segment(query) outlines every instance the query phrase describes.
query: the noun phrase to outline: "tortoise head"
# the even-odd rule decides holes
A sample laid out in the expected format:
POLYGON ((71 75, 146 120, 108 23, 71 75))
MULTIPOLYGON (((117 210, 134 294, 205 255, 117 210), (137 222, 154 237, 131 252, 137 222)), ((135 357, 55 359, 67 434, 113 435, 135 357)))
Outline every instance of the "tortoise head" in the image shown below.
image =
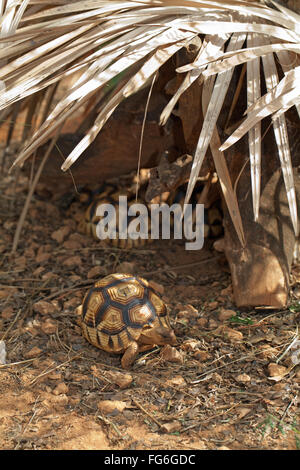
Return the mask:
POLYGON ((144 328, 139 339, 142 344, 148 344, 164 345, 169 344, 174 345, 178 342, 175 334, 172 328, 161 324, 154 324, 145 328, 144 328))

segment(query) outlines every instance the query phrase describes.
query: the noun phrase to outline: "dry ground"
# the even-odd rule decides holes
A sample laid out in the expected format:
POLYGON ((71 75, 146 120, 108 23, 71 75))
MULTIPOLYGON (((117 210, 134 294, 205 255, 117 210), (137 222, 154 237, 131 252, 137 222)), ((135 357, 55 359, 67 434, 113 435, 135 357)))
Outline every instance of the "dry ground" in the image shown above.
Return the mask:
POLYGON ((237 310, 232 300, 230 277, 224 258, 208 247, 198 252, 186 252, 182 242, 158 241, 141 250, 123 251, 109 248, 78 233, 76 228, 81 206, 74 202, 66 211, 49 196, 35 195, 25 223, 17 253, 10 257, 10 249, 17 221, 26 196, 27 180, 23 175, 15 187, 14 176, 1 177, 0 220, 0 251, 1 255, 0 278, 0 337, 5 343, 7 353, 6 364, 0 366, 0 449, 293 449, 300 448, 299 403, 300 369, 291 362, 291 350, 281 357, 293 340, 299 323, 298 281, 300 276, 296 266, 293 271, 293 292, 290 306, 285 310, 237 310), (167 348, 157 348, 140 355, 133 368, 124 375, 119 358, 96 349, 83 339, 76 321, 75 311, 88 287, 98 278, 109 273, 129 270, 156 282, 169 308, 172 322, 179 341, 175 354, 169 356, 167 348))

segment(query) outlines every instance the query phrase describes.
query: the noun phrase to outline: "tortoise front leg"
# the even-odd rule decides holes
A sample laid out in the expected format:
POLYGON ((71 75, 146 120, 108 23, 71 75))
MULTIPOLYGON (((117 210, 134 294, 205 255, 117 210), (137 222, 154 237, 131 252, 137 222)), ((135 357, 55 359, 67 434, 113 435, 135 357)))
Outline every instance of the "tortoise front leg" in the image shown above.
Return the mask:
POLYGON ((122 368, 126 369, 130 367, 135 360, 137 356, 139 351, 139 347, 137 342, 134 342, 130 344, 130 345, 126 350, 123 355, 121 361, 122 368))

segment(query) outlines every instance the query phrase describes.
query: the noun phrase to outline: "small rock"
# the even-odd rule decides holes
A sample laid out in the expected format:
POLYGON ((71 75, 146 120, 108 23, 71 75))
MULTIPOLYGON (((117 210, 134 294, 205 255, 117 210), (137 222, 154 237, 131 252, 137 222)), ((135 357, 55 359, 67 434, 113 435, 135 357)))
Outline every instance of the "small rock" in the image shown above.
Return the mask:
POLYGON ((54 395, 58 395, 67 394, 69 389, 67 385, 63 382, 60 382, 55 388, 53 391, 53 392, 54 395))
POLYGON ((13 307, 9 306, 9 307, 4 308, 1 313, 1 317, 6 320, 11 318, 13 316, 14 312, 13 307))
POLYGON ((41 349, 37 347, 33 347, 28 351, 25 354, 24 352, 24 357, 29 359, 32 358, 39 356, 42 352, 42 350, 41 349))
POLYGON ((185 305, 184 305, 182 309, 181 308, 176 317, 180 318, 184 317, 189 318, 195 318, 199 317, 199 312, 196 308, 189 304, 185 305))
POLYGON ((184 360, 182 354, 175 348, 169 345, 165 345, 161 352, 161 357, 166 361, 182 364, 184 360))
POLYGON ((53 279, 59 278, 57 277, 59 276, 55 273, 51 272, 46 272, 46 273, 42 275, 42 280, 53 279))
POLYGON ((217 321, 212 318, 210 320, 209 318, 208 324, 208 328, 212 330, 212 329, 216 329, 218 326, 218 325, 217 321))
POLYGON ((42 331, 46 334, 53 334, 56 332, 57 328, 57 323, 50 319, 46 319, 46 321, 42 323, 41 327, 42 331))
POLYGON ((208 320, 206 319, 208 318, 202 317, 198 319, 197 322, 197 323, 200 327, 207 328, 208 320))
POLYGON ((186 341, 181 345, 181 349, 182 349, 189 352, 194 351, 198 348, 199 344, 199 341, 197 340, 193 340, 191 339, 186 341))
POLYGON ((266 344, 264 344, 258 346, 258 350, 260 350, 258 357, 262 358, 263 359, 273 359, 277 356, 278 352, 278 350, 273 347, 266 344))
POLYGON ((87 278, 90 279, 97 278, 101 276, 106 274, 106 269, 102 266, 98 265, 93 267, 88 271, 87 276, 87 278))
POLYGON ((133 378, 130 373, 113 372, 111 371, 106 374, 106 378, 112 382, 116 384, 122 389, 128 388, 132 383, 133 379, 133 378))
POLYGON ((250 376, 244 373, 243 373, 241 374, 240 374, 235 378, 237 382, 244 383, 250 382, 251 379, 250 376))
POLYGON ((48 315, 56 312, 56 308, 52 303, 45 301, 41 300, 33 304, 33 311, 42 315, 48 315))
POLYGON ((178 421, 171 421, 173 422, 165 423, 161 426, 161 430, 167 433, 172 433, 180 430, 181 428, 181 423, 178 421))
POLYGON ((120 263, 120 265, 118 267, 118 272, 126 274, 132 274, 135 272, 136 268, 136 267, 135 263, 131 262, 123 261, 125 262, 120 263))
POLYGON ((0 290, 0 299, 6 299, 6 298, 11 296, 15 293, 19 291, 15 288, 10 288, 12 289, 4 289, 0 290))
POLYGON ((226 446, 221 446, 217 448, 216 449, 216 450, 223 451, 232 450, 226 446))
MULTIPOLYGON (((71 233, 68 239, 69 240, 75 241, 79 243, 80 243, 81 246, 85 246, 89 245, 90 242, 88 238, 81 234, 77 232, 72 232, 74 233, 71 233)), ((81 216, 82 218, 82 213, 81 216)))
POLYGON ((71 267, 76 266, 80 266, 82 264, 82 260, 81 260, 80 256, 76 255, 78 256, 73 256, 68 258, 63 261, 63 265, 66 266, 71 267))
POLYGON ((279 365, 275 363, 270 363, 268 366, 268 370, 270 379, 273 380, 278 381, 282 380, 282 379, 287 371, 287 368, 283 366, 279 365))
POLYGON ((51 253, 41 253, 37 255, 35 261, 39 264, 46 262, 50 259, 51 255, 51 253))
POLYGON ((186 385, 186 381, 185 380, 182 376, 178 375, 174 377, 173 378, 166 381, 166 385, 168 386, 172 386, 177 388, 184 387, 186 385))
POLYGON ((209 311, 210 310, 214 310, 218 307, 218 303, 217 301, 213 301, 209 303, 207 307, 209 311))
POLYGON ((21 257, 16 258, 15 263, 15 265, 19 268, 25 268, 26 264, 26 258, 25 256, 21 256, 21 257))
POLYGON ((240 407, 236 410, 238 414, 238 419, 242 419, 245 416, 250 412, 252 411, 251 408, 241 407, 240 407))
POLYGON ((220 326, 216 332, 218 334, 220 334, 224 336, 233 342, 238 342, 243 340, 243 335, 241 332, 234 329, 230 328, 226 326, 220 326))
POLYGON ((221 296, 230 296, 232 293, 232 286, 231 284, 226 288, 222 289, 220 293, 221 296))
POLYGON ((109 414, 115 412, 116 409, 118 412, 122 412, 126 407, 127 403, 123 401, 113 400, 103 400, 98 402, 97 406, 100 412, 104 414, 109 414))
MULTIPOLYGON (((50 373, 47 376, 48 379, 53 380, 61 380, 62 378, 62 374, 60 372, 54 371, 50 373)), ((63 393, 65 393, 64 391, 63 393)))
POLYGON ((67 240, 63 243, 63 247, 66 249, 72 250, 76 250, 80 249, 82 245, 78 242, 74 240, 67 240))
POLYGON ((60 245, 69 234, 70 232, 70 227, 66 226, 64 226, 59 229, 55 231, 51 234, 51 238, 56 241, 57 241, 60 245))
POLYGON ((40 275, 45 269, 43 266, 39 266, 38 268, 33 271, 33 276, 35 277, 39 277, 40 275))
POLYGON ((211 356, 207 351, 201 350, 196 350, 193 356, 198 360, 202 362, 204 362, 210 358, 211 356))
POLYGON ((218 316, 219 321, 225 321, 229 319, 233 316, 236 316, 236 312, 232 310, 228 309, 229 310, 225 309, 222 308, 219 313, 218 316))
MULTIPOLYGON (((223 382, 223 379, 221 375, 216 372, 214 372, 213 374, 212 372, 211 378, 212 382, 216 383, 220 383, 219 384, 223 382)), ((213 387, 215 386, 212 383, 213 387)))
POLYGON ((216 251, 220 252, 224 252, 225 250, 225 245, 224 238, 222 238, 217 240, 213 243, 213 247, 216 251))

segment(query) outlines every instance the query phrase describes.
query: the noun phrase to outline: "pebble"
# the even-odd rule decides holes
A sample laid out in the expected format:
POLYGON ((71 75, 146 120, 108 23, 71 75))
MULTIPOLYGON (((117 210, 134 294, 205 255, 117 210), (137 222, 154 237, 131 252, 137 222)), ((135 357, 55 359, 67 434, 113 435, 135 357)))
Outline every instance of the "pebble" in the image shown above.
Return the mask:
POLYGON ((230 328, 226 326, 220 326, 216 332, 216 333, 221 334, 233 342, 238 342, 243 340, 243 335, 241 332, 234 329, 230 328))
POLYGON ((209 303, 207 307, 209 310, 215 310, 218 306, 219 305, 217 301, 213 301, 209 303))
POLYGON ((270 363, 268 366, 269 377, 275 378, 275 377, 279 380, 281 380, 285 374, 287 370, 287 368, 283 366, 279 365, 275 363, 270 363))
POLYGON ((53 334, 56 332, 57 328, 57 323, 51 319, 46 319, 41 325, 41 327, 42 331, 46 334, 53 334))
POLYGON ((66 226, 64 226, 55 231, 51 234, 51 238, 56 241, 57 241, 60 245, 69 234, 70 232, 70 227, 66 226))
POLYGON ((81 248, 82 247, 81 243, 78 242, 74 240, 67 240, 63 243, 63 247, 66 249, 71 250, 76 250, 81 248))
POLYGON ((212 356, 206 351, 202 350, 198 350, 196 351, 195 352, 193 356, 199 361, 202 362, 204 362, 210 358, 212 356))
POLYGON ((188 305, 183 306, 183 308, 178 312, 177 317, 180 318, 184 317, 189 318, 195 318, 199 317, 199 313, 197 309, 190 304, 186 304, 188 305))
POLYGON ((235 378, 237 382, 243 383, 247 383, 250 382, 251 379, 250 376, 244 373, 240 374, 235 378))
POLYGON ((42 315, 48 315, 56 312, 56 308, 52 303, 45 301, 41 300, 33 304, 33 311, 42 315))
POLYGON ((131 374, 127 373, 115 372, 111 371, 106 374, 106 378, 117 385, 122 389, 128 388, 132 383, 133 382, 133 378, 131 374))
POLYGON ((63 382, 60 382, 55 388, 53 391, 53 392, 54 395, 58 395, 67 394, 69 389, 67 385, 63 382))
POLYGON ((219 313, 218 316, 218 320, 221 321, 225 321, 231 318, 231 317, 236 315, 236 312, 233 310, 227 309, 229 310, 225 309, 222 308, 219 313))
POLYGON ((104 414, 109 414, 114 413, 116 409, 118 412, 122 412, 126 407, 127 403, 123 401, 113 400, 103 400, 98 402, 97 406, 100 412, 104 414))
POLYGON ((185 350, 186 351, 190 351, 188 352, 194 351, 198 348, 199 344, 199 342, 200 341, 191 339, 186 341, 181 345, 181 349, 185 350))
POLYGON ((118 267, 118 272, 126 274, 132 274, 136 271, 136 267, 135 263, 131 262, 123 261, 125 262, 120 263, 120 264, 118 267))
POLYGON ((175 348, 169 345, 165 345, 161 352, 161 355, 162 359, 163 359, 170 362, 182 364, 184 362, 183 355, 175 348))
POLYGON ((93 267, 88 271, 87 276, 88 279, 99 278, 97 277, 105 276, 106 274, 106 270, 103 266, 97 265, 93 267))
POLYGON ((174 377, 173 378, 166 381, 166 385, 168 386, 179 387, 177 388, 184 387, 186 385, 186 381, 185 380, 182 376, 178 375, 174 377))
POLYGON ((34 347, 32 348, 28 351, 25 353, 24 352, 24 357, 29 359, 38 356, 42 353, 42 351, 41 349, 37 347, 34 347))
POLYGON ((258 350, 260 350, 258 357, 262 358, 263 359, 273 359, 277 356, 278 352, 278 350, 273 347, 266 344, 264 344, 258 346, 258 350))
POLYGON ((65 266, 69 267, 80 266, 82 264, 82 260, 81 260, 80 256, 76 255, 78 256, 73 256, 68 258, 64 260, 62 264, 65 266))
POLYGON ((166 423, 165 423, 161 426, 161 430, 167 433, 172 433, 180 430, 181 428, 181 423, 178 421, 174 421, 166 423))

